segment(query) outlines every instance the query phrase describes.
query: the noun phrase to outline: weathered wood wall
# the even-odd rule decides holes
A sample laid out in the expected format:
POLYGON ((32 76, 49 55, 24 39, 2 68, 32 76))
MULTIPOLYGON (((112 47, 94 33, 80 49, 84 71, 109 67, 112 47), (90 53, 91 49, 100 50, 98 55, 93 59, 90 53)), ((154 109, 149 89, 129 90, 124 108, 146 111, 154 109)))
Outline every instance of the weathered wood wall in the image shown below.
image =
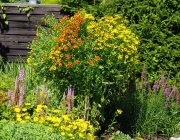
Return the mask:
POLYGON ((0 36, 0 55, 9 60, 10 62, 15 61, 20 57, 25 60, 26 60, 28 52, 29 51, 27 47, 30 42, 31 44, 32 39, 35 38, 36 32, 36 25, 39 24, 43 25, 42 21, 41 23, 41 18, 46 14, 54 15, 56 18, 60 18, 64 15, 62 14, 60 9, 60 5, 53 4, 49 5, 43 4, 32 5, 28 4, 3 4, 3 7, 7 8, 5 12, 8 23, 8 27, 4 22, 4 20, 2 15, 3 11, 4 10, 0 9, 0 16, 1 14, 0 21, 0 27, 1 31, 0 36), (23 9, 29 6, 31 6, 35 9, 32 11, 30 11, 30 17, 28 17, 25 11, 21 11, 21 12, 18 10, 18 6, 23 9))

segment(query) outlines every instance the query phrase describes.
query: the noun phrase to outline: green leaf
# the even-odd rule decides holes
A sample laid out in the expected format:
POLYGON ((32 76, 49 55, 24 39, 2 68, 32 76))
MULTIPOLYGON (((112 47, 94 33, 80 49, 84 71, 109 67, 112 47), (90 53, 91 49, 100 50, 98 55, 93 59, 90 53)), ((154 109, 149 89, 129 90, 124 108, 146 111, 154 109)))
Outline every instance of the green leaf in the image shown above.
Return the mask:
POLYGON ((27 13, 27 17, 30 17, 30 13, 27 13))
POLYGON ((6 14, 2 14, 3 19, 6 19, 6 14))
POLYGON ((7 20, 6 19, 5 23, 7 26, 9 24, 7 20))

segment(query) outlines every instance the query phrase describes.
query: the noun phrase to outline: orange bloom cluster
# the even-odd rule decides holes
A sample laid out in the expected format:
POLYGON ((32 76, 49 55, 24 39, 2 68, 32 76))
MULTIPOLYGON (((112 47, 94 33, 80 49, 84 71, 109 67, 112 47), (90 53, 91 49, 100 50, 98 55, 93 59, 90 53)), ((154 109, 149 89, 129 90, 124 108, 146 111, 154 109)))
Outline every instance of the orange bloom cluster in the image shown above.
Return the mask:
POLYGON ((56 66, 58 65, 60 66, 65 65, 67 69, 68 68, 72 68, 73 63, 74 64, 77 65, 79 62, 79 60, 77 60, 73 61, 72 53, 74 49, 76 49, 83 44, 82 39, 79 37, 78 37, 81 26, 85 21, 86 20, 82 17, 81 16, 81 11, 78 11, 74 16, 70 18, 66 16, 65 16, 61 19, 59 24, 54 25, 53 28, 58 32, 60 33, 59 36, 56 41, 58 45, 54 46, 51 51, 49 58, 50 59, 51 59, 56 66))

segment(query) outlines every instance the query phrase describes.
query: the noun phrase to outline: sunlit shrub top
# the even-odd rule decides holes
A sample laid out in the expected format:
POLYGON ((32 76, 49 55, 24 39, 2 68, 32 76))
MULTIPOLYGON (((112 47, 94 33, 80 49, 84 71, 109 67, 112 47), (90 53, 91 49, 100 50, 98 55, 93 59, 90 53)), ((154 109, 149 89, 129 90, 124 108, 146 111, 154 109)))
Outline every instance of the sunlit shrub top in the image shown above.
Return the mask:
POLYGON ((130 31, 125 25, 128 21, 124 19, 119 15, 103 17, 99 19, 95 19, 91 14, 87 14, 84 10, 79 10, 73 17, 69 17, 65 16, 58 21, 52 16, 47 16, 43 18, 43 20, 47 26, 47 27, 38 26, 37 31, 37 36, 30 45, 31 51, 29 54, 29 57, 27 61, 36 75, 34 77, 40 76, 48 80, 52 80, 56 82, 60 86, 67 87, 67 85, 71 85, 83 90, 94 81, 99 77, 98 86, 99 86, 101 82, 109 83, 110 82, 119 82, 122 84, 118 86, 121 86, 128 79, 135 66, 138 62, 137 52, 137 48, 139 41, 135 34, 130 31))

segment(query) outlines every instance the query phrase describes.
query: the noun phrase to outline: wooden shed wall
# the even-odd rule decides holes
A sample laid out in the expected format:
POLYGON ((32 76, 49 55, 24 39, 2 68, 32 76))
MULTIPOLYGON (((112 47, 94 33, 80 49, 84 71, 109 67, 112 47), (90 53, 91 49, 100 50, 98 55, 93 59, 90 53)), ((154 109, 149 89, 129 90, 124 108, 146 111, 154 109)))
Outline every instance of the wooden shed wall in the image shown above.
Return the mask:
POLYGON ((4 4, 2 5, 8 9, 4 12, 6 15, 8 23, 7 27, 4 23, 3 17, 2 16, 3 12, 0 8, 0 16, 1 14, 0 21, 0 27, 1 31, 0 36, 0 55, 1 55, 5 58, 6 58, 11 62, 15 61, 20 57, 26 60, 29 49, 27 48, 28 44, 32 42, 32 41, 35 37, 36 33, 36 25, 38 24, 43 25, 42 21, 41 23, 41 18, 46 14, 52 15, 53 14, 56 18, 60 18, 64 15, 62 14, 60 9, 60 5, 52 4, 51 5, 43 4, 32 5, 28 4, 4 4), (30 11, 30 17, 28 18, 25 11, 21 11, 21 13, 18 9, 18 5, 22 9, 29 6, 31 6, 35 9, 32 11, 30 11))

